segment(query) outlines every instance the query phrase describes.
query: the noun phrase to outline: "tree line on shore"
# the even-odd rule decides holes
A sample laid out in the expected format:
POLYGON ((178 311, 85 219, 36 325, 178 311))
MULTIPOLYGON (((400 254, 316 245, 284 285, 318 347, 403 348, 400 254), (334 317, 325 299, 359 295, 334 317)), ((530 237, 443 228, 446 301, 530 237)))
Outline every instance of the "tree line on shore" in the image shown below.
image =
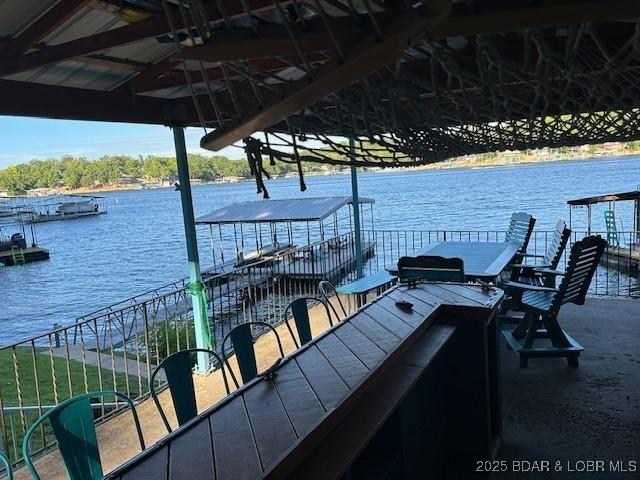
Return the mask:
MULTIPOLYGON (((5 190, 11 194, 23 194, 28 190, 38 188, 65 188, 72 189, 121 184, 124 179, 157 182, 177 180, 177 166, 175 157, 150 155, 137 157, 111 155, 92 160, 82 157, 65 156, 59 159, 36 160, 26 163, 11 166, 0 171, 0 190, 5 190)), ((209 181, 231 177, 249 178, 251 174, 246 159, 233 159, 223 156, 209 156, 197 154, 190 154, 188 159, 191 178, 209 181)), ((298 170, 296 165, 280 162, 270 166, 267 160, 264 167, 271 175, 281 175, 298 170)), ((303 164, 304 172, 323 171, 337 167, 313 164, 303 164)))

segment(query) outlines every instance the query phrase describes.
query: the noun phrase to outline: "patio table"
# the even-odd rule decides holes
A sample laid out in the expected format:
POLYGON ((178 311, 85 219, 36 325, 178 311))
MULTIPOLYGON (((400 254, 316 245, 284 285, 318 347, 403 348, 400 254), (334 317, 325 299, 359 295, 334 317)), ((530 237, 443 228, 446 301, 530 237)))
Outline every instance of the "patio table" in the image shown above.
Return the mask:
POLYGON ((350 469, 359 469, 373 458, 388 461, 384 456, 370 455, 370 448, 380 436, 390 435, 388 455, 402 447, 403 470, 424 473, 444 468, 443 459, 456 459, 456 464, 473 467, 473 460, 492 457, 500 434, 499 380, 495 312, 503 295, 501 290, 474 285, 428 284, 413 288, 396 286, 283 360, 274 379, 256 378, 130 461, 109 474, 106 478, 123 480, 197 478, 209 479, 298 478, 337 478, 350 469), (399 308, 396 301, 410 301, 412 308, 399 308), (438 448, 425 447, 431 442, 438 448))
MULTIPOLYGON (((494 281, 506 267, 513 260, 522 244, 514 242, 446 242, 436 242, 417 252, 413 255, 429 255, 447 257, 455 257, 463 259, 465 276, 470 279, 479 279, 487 281, 494 281)), ((385 268, 392 274, 397 274, 397 265, 390 265, 385 268)))
POLYGON ((336 292, 340 294, 351 295, 355 295, 357 300, 357 307, 359 308, 362 304, 366 303, 366 295, 375 289, 378 296, 384 288, 389 286, 397 280, 397 275, 393 275, 386 271, 379 271, 377 272, 363 277, 347 284, 341 285, 336 288, 336 292))

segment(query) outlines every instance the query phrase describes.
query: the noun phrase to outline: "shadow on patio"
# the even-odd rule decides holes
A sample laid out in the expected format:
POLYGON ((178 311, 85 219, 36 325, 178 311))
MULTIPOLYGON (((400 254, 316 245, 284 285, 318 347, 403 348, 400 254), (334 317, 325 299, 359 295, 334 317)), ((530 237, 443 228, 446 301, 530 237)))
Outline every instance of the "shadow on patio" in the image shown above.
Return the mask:
POLYGON ((494 473, 492 478, 505 479, 543 479, 609 478, 616 476, 610 463, 620 461, 625 468, 632 469, 628 462, 635 462, 636 472, 618 473, 619 478, 640 478, 640 472, 640 310, 640 304, 636 300, 588 298, 584 306, 566 305, 561 311, 559 323, 585 347, 578 370, 568 367, 564 359, 531 359, 527 368, 519 369, 517 357, 502 344, 503 412, 503 442, 497 459, 506 461, 508 472, 494 473), (513 472, 514 461, 534 461, 549 460, 551 472, 513 472), (578 472, 587 466, 581 462, 602 459, 604 471, 590 473, 578 472), (562 472, 554 472, 557 461, 562 468, 562 472))

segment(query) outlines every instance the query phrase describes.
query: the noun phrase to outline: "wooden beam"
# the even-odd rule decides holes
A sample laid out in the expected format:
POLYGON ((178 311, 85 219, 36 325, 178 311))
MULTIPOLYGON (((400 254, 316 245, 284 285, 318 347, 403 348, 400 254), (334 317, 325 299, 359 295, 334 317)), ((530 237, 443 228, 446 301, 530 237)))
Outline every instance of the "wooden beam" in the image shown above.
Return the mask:
MULTIPOLYGON (((213 37, 204 45, 183 49, 181 57, 188 60, 203 60, 207 62, 227 62, 257 58, 279 57, 296 55, 297 51, 290 39, 285 28, 281 25, 268 25, 260 27, 260 33, 257 37, 248 29, 240 29, 227 32, 221 32, 213 37)), ((313 21, 308 23, 311 28, 307 31, 297 33, 296 40, 301 51, 308 53, 334 49, 334 45, 320 21, 313 21)), ((359 29, 350 18, 334 20, 334 32, 337 40, 343 48, 356 42, 369 33, 370 29, 359 29)))
POLYGON ((135 123, 164 124, 164 108, 169 102, 165 100, 148 97, 136 97, 129 95, 115 95, 111 93, 92 90, 7 80, 0 80, 0 115, 26 116, 33 117, 101 121, 135 123))
MULTIPOLYGON (((258 58, 289 56, 297 55, 297 51, 291 40, 284 26, 277 24, 260 26, 259 36, 254 35, 252 31, 244 28, 220 32, 214 35, 206 44, 183 49, 180 57, 191 60, 201 60, 209 62, 222 62, 235 61, 258 58)), ((296 32, 296 40, 301 51, 308 53, 334 49, 334 45, 326 30, 322 21, 318 19, 307 22, 308 30, 296 32)), ((371 31, 369 25, 364 21, 365 28, 359 28, 350 17, 332 19, 332 29, 339 44, 344 48, 355 43, 371 31)))
POLYGON ((432 38, 445 38, 455 36, 472 36, 528 29, 534 29, 566 26, 591 22, 595 23, 620 19, 640 17, 640 2, 636 0, 610 0, 606 1, 588 0, 576 0, 569 2, 559 3, 559 2, 522 8, 511 8, 479 13, 464 13, 453 15, 446 19, 438 26, 434 30, 430 36, 432 38))
POLYGON ((417 43, 449 15, 451 7, 450 0, 438 0, 429 3, 430 10, 429 15, 423 16, 415 9, 400 15, 386 25, 386 31, 383 38, 379 40, 373 33, 367 36, 353 48, 348 51, 343 63, 336 60, 330 61, 319 69, 313 80, 306 77, 292 84, 283 98, 272 97, 270 101, 265 103, 265 107, 251 115, 238 125, 232 128, 219 130, 205 135, 201 140, 201 147, 216 151, 249 136, 254 132, 263 130, 293 114, 300 111, 327 96, 351 84, 364 76, 377 70, 398 58, 402 51, 417 43))
MULTIPOLYGON (((133 90, 137 93, 154 91, 186 85, 187 83, 184 72, 182 71, 152 78, 141 79, 137 78, 132 82, 133 90)), ((260 71, 267 73, 275 73, 287 68, 291 65, 283 60, 274 58, 264 59, 254 59, 248 62, 248 66, 260 71)), ((213 67, 206 70, 208 80, 214 82, 225 79, 223 73, 220 67, 213 67)), ((199 70, 191 70, 191 83, 196 84, 204 82, 203 76, 199 70)), ((308 60, 311 64, 325 61, 326 57, 320 54, 313 54, 308 56, 308 60)), ((257 79, 261 75, 256 75, 257 79)))
MULTIPOLYGON (((0 76, 36 68, 80 56, 84 56, 96 53, 106 49, 137 42, 169 33, 170 29, 166 19, 156 16, 128 25, 49 47, 42 50, 24 55, 7 58, 0 61, 0 76)), ((222 20, 222 15, 217 7, 217 2, 211 0, 205 4, 210 22, 222 20)), ((230 2, 226 10, 231 19, 245 14, 240 2, 230 2)), ((272 0, 254 0, 252 3, 254 12, 272 9, 273 5, 272 0)), ((178 28, 183 28, 183 24, 176 19, 178 28)))
POLYGON ((88 4, 91 0, 60 0, 28 27, 17 36, 11 40, 3 54, 9 56, 19 55, 33 47, 40 41, 58 27, 74 16, 80 10, 88 4))
POLYGON ((102 54, 96 54, 83 57, 79 57, 76 59, 78 62, 106 67, 127 72, 140 72, 151 67, 151 65, 147 63, 130 60, 128 59, 118 58, 102 54))

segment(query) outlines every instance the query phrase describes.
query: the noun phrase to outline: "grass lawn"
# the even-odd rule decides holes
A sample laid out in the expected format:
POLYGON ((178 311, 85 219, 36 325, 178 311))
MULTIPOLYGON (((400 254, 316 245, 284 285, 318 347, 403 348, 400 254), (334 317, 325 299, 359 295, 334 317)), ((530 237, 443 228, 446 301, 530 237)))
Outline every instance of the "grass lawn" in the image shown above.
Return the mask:
MULTIPOLYGON (((34 353, 31 348, 16 348, 17 369, 23 406, 48 405, 56 405, 54 390, 53 373, 55 373, 58 402, 84 392, 100 390, 99 372, 97 366, 86 364, 86 373, 81 362, 54 357, 53 365, 47 348, 36 348, 34 353), (38 392, 40 400, 38 403, 38 392)), ((14 363, 14 351, 10 349, 0 350, 0 397, 4 408, 18 405, 18 391, 14 363)), ((126 375, 122 373, 115 374, 115 386, 112 371, 103 367, 110 364, 109 356, 103 355, 102 360, 102 390, 116 390, 126 393, 126 375)), ((9 414, 4 414, 4 437, 0 443, 4 445, 9 454, 14 458, 9 420, 9 414)), ((20 415, 16 413, 13 418, 18 434, 18 445, 22 442, 23 433, 20 415)), ((138 379, 129 375, 129 384, 132 397, 136 398, 138 390, 138 379)), ((25 414, 29 423, 38 418, 38 412, 25 414)), ((33 448, 37 450, 38 444, 42 445, 43 437, 38 441, 35 436, 33 448)), ((142 383, 143 389, 147 381, 143 379, 142 383)), ((114 400, 105 398, 108 403, 114 400)), ((0 436, 2 436, 2 430, 0 425, 0 436)))
MULTIPOLYGON (((86 384, 84 368, 81 362, 72 360, 68 362, 64 358, 54 357, 53 366, 47 348, 36 348, 35 355, 30 348, 18 348, 15 350, 18 365, 17 369, 23 405, 38 405, 37 385, 39 392, 41 405, 55 405, 55 398, 53 384, 53 373, 55 373, 58 398, 61 401, 73 395, 90 391, 100 390, 99 372, 97 366, 86 364, 86 384)), ((7 349, 0 351, 0 392, 3 407, 18 406, 18 391, 14 366, 13 350, 7 349)), ((102 389, 126 392, 126 375, 121 373, 116 374, 116 380, 114 384, 112 371, 103 367, 110 364, 109 358, 103 355, 101 372, 102 376, 102 389)), ((135 398, 138 388, 138 382, 135 377, 129 376, 131 395, 135 398)))

